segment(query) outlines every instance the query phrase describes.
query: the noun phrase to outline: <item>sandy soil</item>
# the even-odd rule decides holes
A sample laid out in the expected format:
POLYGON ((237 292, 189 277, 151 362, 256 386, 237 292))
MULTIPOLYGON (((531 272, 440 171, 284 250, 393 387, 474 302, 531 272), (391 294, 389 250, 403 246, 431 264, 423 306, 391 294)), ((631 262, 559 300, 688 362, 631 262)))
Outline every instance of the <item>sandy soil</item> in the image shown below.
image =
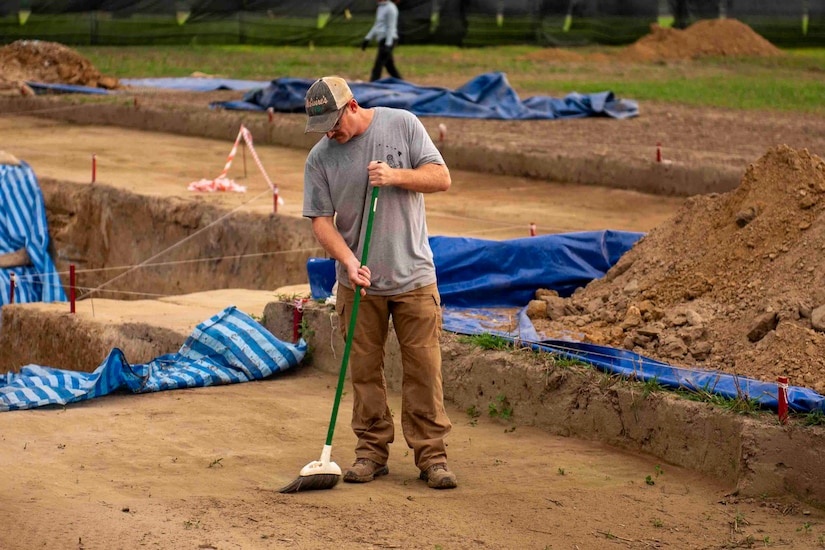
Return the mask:
MULTIPOLYGON (((816 544, 823 518, 820 512, 773 500, 739 500, 727 494, 725 486, 689 471, 591 442, 551 436, 535 428, 515 427, 482 417, 474 424, 462 410, 449 409, 455 425, 448 448, 461 485, 454 491, 436 492, 417 479, 417 471, 402 443, 395 445, 390 458, 390 475, 367 485, 341 484, 332 490, 282 495, 276 489, 293 479, 304 464, 319 457, 336 379, 305 369, 262 382, 134 396, 116 395, 61 409, 9 413, 2 415, 2 461, 15 467, 14 475, 4 476, 0 514, 9 520, 0 531, 2 548, 108 549, 157 548, 225 549, 236 548, 356 549, 389 548, 497 549, 710 548, 748 547, 749 543, 787 548, 810 548, 816 544)), ((337 426, 333 457, 340 465, 349 462, 354 441, 344 413, 337 426)), ((390 408, 399 411, 400 399, 392 394, 390 408)), ((352 400, 346 395, 341 410, 348 411, 352 400)))

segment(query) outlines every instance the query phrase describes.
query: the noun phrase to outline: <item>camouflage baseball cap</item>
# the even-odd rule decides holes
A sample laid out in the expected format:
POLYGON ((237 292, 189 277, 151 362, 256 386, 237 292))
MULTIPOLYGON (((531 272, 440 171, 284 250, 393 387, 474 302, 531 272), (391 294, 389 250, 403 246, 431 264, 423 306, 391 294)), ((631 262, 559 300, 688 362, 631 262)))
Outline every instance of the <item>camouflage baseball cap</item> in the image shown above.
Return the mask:
POLYGON ((308 116, 305 133, 314 132, 326 133, 330 131, 337 122, 342 110, 353 97, 351 90, 344 79, 334 76, 328 76, 316 80, 307 91, 305 98, 305 109, 308 116))

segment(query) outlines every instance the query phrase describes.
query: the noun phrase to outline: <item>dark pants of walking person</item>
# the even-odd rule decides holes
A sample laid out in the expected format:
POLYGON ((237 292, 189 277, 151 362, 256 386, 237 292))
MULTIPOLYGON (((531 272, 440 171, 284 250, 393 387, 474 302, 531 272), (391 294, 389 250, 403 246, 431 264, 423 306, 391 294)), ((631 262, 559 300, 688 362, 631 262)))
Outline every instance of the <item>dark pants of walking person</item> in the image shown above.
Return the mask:
POLYGON ((387 46, 382 40, 378 45, 378 50, 372 71, 370 81, 373 82, 381 78, 381 72, 385 66, 390 76, 399 79, 403 79, 394 64, 393 52, 394 44, 391 46, 387 46))

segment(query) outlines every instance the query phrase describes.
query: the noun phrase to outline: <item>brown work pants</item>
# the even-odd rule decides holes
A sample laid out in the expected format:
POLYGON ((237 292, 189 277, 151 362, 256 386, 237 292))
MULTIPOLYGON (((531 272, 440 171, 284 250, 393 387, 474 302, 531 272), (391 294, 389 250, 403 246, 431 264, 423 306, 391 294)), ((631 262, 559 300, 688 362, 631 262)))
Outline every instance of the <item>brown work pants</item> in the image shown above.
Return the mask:
MULTIPOLYGON (((354 396, 352 427, 358 439, 355 452, 356 458, 368 458, 380 464, 386 464, 389 456, 389 445, 394 439, 394 423, 387 401, 387 390, 384 372, 384 346, 387 338, 390 316, 400 345, 403 369, 402 390, 401 425, 406 442, 414 451, 415 464, 423 471, 433 464, 446 461, 446 448, 444 439, 451 429, 451 423, 444 409, 439 338, 442 326, 440 298, 436 283, 428 286, 395 296, 363 295, 358 309, 349 361, 349 366, 354 396)), ((339 284, 336 305, 345 339, 354 302, 354 291, 339 284)))

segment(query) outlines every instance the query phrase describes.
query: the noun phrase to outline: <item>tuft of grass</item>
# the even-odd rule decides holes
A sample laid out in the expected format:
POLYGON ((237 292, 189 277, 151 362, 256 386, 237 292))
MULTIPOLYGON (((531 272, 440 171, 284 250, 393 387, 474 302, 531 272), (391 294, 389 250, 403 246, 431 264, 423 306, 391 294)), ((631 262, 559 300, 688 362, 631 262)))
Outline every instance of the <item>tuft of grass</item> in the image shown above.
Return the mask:
POLYGON ((459 342, 471 345, 488 350, 510 350, 514 349, 513 343, 509 340, 500 336, 489 334, 475 334, 477 335, 463 336, 459 337, 459 342))
POLYGON ((491 418, 497 417, 506 420, 511 418, 513 409, 505 395, 501 394, 497 396, 496 401, 488 405, 488 413, 491 418))
POLYGON ((691 400, 705 402, 737 414, 753 415, 763 410, 757 399, 751 397, 739 387, 738 382, 736 384, 737 394, 734 398, 714 393, 715 389, 715 384, 708 383, 701 387, 689 387, 680 389, 676 393, 683 397, 691 400))
POLYGON ((653 393, 661 391, 665 388, 660 384, 658 382, 658 377, 654 377, 647 380, 643 383, 643 398, 646 398, 653 393))
POLYGON ((825 413, 819 410, 804 414, 802 418, 802 423, 807 426, 818 426, 825 425, 825 413))

